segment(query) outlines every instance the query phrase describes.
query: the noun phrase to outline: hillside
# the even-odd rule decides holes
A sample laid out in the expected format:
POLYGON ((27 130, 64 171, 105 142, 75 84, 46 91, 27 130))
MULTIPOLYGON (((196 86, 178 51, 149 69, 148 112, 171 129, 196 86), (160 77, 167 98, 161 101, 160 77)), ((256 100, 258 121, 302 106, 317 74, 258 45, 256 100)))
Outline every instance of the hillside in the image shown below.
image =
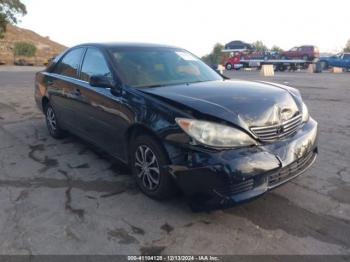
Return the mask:
MULTIPOLYGON (((38 64, 44 64, 48 59, 64 50, 66 47, 49 39, 48 37, 44 37, 30 30, 25 29, 17 27, 18 26, 8 25, 4 38, 0 39, 0 62, 4 62, 7 64, 13 64, 14 58, 11 49, 15 43, 23 41, 33 43, 37 48, 36 58, 23 58, 26 60, 33 63, 38 64)), ((16 57, 15 60, 21 59, 21 57, 16 57)))

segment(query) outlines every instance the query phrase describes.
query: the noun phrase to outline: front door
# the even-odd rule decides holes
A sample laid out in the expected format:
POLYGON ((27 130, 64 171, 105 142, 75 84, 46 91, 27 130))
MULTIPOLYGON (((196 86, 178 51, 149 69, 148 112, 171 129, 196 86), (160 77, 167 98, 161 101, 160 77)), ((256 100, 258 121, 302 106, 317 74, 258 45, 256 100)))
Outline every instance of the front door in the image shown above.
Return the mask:
POLYGON ((349 69, 350 69, 350 54, 343 54, 342 60, 343 62, 343 67, 349 69))
POLYGON ((111 72, 111 68, 108 64, 102 51, 93 47, 87 49, 87 50, 82 63, 80 77, 81 83, 80 94, 80 98, 76 101, 79 105, 78 117, 83 124, 84 133, 88 136, 89 140, 101 147, 113 155, 123 160, 125 154, 124 141, 124 134, 129 125, 128 117, 125 115, 125 111, 128 110, 122 100, 123 99, 121 95, 113 95, 111 88, 99 87, 94 87, 89 84, 90 77, 93 75, 102 75, 109 78, 111 82, 114 82, 113 76, 111 72))

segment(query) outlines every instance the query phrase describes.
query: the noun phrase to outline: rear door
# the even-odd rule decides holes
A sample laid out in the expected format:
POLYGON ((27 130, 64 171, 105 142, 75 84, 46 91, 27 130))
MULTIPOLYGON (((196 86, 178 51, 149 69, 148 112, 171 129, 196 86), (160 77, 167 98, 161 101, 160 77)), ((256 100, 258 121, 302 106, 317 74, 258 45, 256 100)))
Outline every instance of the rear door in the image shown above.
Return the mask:
POLYGON ((64 55, 59 62, 58 62, 50 73, 45 73, 45 80, 48 88, 48 92, 50 103, 53 107, 56 113, 58 120, 62 126, 71 130, 76 128, 79 129, 79 124, 77 121, 75 112, 78 110, 73 100, 79 95, 77 92, 80 82, 78 79, 78 73, 80 65, 85 48, 74 48, 64 55))

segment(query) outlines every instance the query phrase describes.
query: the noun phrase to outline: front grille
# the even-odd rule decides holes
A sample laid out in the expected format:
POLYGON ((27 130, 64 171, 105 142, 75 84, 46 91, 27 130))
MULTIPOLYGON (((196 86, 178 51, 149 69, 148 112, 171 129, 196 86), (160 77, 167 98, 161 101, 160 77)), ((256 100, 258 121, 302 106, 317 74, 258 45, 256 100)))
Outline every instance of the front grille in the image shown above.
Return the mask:
POLYGON ((220 188, 216 188, 215 191, 223 195, 232 195, 242 193, 253 189, 254 187, 254 181, 253 179, 249 179, 238 183, 236 183, 233 181, 228 182, 224 187, 220 188))
POLYGON ((275 173, 271 174, 268 179, 268 183, 269 187, 273 187, 278 185, 300 174, 308 168, 312 163, 316 157, 316 153, 313 151, 311 151, 304 156, 293 162, 287 166, 280 169, 275 173))
POLYGON ((302 117, 299 113, 298 115, 286 121, 279 125, 266 126, 262 127, 252 127, 251 130, 258 138, 260 141, 267 142, 272 142, 278 140, 283 139, 295 133, 301 127, 302 121, 302 117))

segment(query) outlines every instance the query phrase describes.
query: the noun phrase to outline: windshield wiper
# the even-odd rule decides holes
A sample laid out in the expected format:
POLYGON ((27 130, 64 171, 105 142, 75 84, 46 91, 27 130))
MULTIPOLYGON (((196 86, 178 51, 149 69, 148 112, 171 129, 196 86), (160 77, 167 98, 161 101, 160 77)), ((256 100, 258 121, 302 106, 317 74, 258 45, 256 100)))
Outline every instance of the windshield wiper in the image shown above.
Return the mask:
POLYGON ((155 85, 143 86, 140 88, 153 88, 166 86, 163 84, 153 84, 155 85))
POLYGON ((188 85, 196 83, 211 81, 209 80, 198 80, 200 81, 186 82, 173 83, 163 84, 156 84, 144 86, 140 86, 137 88, 152 88, 163 87, 175 85, 188 85))
POLYGON ((198 83, 204 82, 215 81, 213 80, 197 80, 199 81, 189 82, 183 83, 187 85, 198 83))

